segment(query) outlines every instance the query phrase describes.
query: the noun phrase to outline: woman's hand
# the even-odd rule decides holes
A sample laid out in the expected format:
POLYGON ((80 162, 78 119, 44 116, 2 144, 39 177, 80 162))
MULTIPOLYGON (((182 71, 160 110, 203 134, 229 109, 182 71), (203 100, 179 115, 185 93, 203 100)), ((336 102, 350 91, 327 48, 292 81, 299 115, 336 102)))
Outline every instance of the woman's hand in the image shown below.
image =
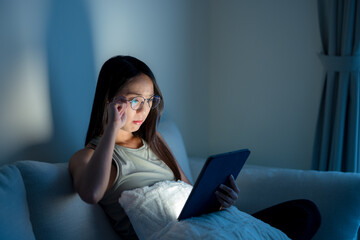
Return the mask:
POLYGON ((115 97, 110 103, 108 107, 108 124, 114 124, 116 129, 120 129, 121 128, 125 125, 126 121, 126 111, 128 102, 127 102, 125 97, 121 96, 117 97, 115 97))
POLYGON ((220 185, 218 190, 215 192, 217 199, 220 203, 221 205, 221 209, 231 207, 237 201, 238 197, 238 195, 240 191, 232 175, 229 176, 230 185, 232 186, 227 186, 223 184, 220 185))

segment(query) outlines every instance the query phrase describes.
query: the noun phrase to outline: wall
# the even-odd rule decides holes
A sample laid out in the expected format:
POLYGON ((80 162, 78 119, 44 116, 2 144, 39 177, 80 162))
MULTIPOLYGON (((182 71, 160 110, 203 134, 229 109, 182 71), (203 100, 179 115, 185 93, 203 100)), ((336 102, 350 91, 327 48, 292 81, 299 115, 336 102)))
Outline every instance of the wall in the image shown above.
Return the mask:
MULTIPOLYGON (((189 141, 195 152, 204 152, 206 148, 207 128, 201 128, 203 121, 197 105, 192 104, 192 96, 198 93, 198 89, 207 93, 206 63, 207 45, 207 38, 202 35, 206 30, 201 23, 207 23, 208 10, 200 4, 182 0, 172 1, 161 0, 149 1, 103 1, 77 0, 51 1, 39 0, 29 3, 24 1, 16 0, 8 3, 2 2, 0 8, 1 55, 0 67, 2 111, 0 129, 2 133, 0 137, 0 162, 3 164, 21 159, 33 159, 43 161, 58 162, 67 161, 76 150, 82 148, 89 119, 98 73, 104 61, 113 56, 119 54, 136 56, 146 62, 154 72, 164 96, 166 109, 164 115, 175 120, 188 140, 191 132, 199 132, 194 143, 189 141)), ((207 99, 197 101, 201 107, 207 99)))
POLYGON ((256 164, 306 169, 311 168, 312 149, 316 122, 322 84, 322 67, 316 55, 321 48, 317 22, 317 8, 316 1, 292 1, 282 0, 268 1, 213 1, 211 11, 212 24, 211 41, 210 90, 211 102, 209 144, 210 153, 226 151, 246 147, 252 151, 250 161, 256 164))
POLYGON ((34 0, 30 3, 19 0, 0 3, 0 78, 1 82, 0 95, 0 132, 0 164, 22 159, 32 159, 55 162, 67 161, 73 152, 82 147, 87 127, 97 75, 103 62, 112 56, 119 54, 129 54, 144 60, 154 71, 165 99, 165 116, 175 120, 182 132, 189 155, 205 157, 209 154, 247 147, 252 150, 251 163, 284 167, 309 168, 311 163, 311 153, 321 89, 321 67, 316 55, 320 48, 315 1, 268 1, 234 0, 218 1, 164 0, 142 1, 112 1, 71 0, 57 1, 34 0))
POLYGON ((0 108, 1 112, 0 117, 0 163, 6 163, 18 158, 10 156, 25 148, 29 145, 37 145, 45 139, 49 139, 52 133, 52 125, 49 86, 47 79, 46 52, 44 48, 46 41, 44 31, 46 27, 46 10, 48 6, 45 1, 36 1, 33 3, 17 0, 8 2, 2 1, 0 5, 0 85, 0 108))

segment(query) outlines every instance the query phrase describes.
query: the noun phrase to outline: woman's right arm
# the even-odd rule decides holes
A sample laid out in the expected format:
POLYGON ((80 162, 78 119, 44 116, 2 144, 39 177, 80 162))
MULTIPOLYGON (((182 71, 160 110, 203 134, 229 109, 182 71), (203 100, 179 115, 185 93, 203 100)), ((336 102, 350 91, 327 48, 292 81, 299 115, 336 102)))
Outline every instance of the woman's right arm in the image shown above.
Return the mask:
POLYGON ((118 131, 126 123, 126 115, 125 111, 128 104, 118 100, 109 104, 108 111, 108 118, 109 120, 101 139, 95 150, 88 148, 87 147, 75 153, 71 158, 69 164, 69 169, 71 176, 72 174, 74 188, 85 202, 92 203, 96 203, 100 201, 108 188, 113 182, 109 180, 112 176, 111 173, 112 159, 115 142, 118 131))
POLYGON ((85 148, 75 153, 71 158, 69 164, 69 170, 72 176, 74 188, 85 202, 91 203, 95 203, 99 202, 110 184, 112 157, 116 135, 114 131, 109 128, 107 128, 95 150, 89 148, 85 148))

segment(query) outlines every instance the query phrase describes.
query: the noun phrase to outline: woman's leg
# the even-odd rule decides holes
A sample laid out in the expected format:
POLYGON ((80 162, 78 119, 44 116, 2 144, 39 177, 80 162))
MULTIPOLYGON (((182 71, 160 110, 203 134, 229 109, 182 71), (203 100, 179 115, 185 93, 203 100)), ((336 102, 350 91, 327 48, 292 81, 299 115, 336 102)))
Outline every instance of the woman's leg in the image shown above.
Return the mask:
POLYGON ((306 240, 311 239, 315 234, 320 226, 321 220, 320 214, 315 204, 308 200, 302 200, 295 200, 282 203, 268 208, 253 214, 253 216, 261 220, 282 231, 290 238, 294 240, 306 240))

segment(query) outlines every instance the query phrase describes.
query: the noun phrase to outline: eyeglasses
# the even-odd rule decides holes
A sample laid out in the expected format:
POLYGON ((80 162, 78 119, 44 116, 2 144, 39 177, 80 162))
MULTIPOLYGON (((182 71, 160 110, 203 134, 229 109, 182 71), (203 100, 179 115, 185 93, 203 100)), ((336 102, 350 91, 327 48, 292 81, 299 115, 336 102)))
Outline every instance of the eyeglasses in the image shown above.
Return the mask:
POLYGON ((156 95, 147 99, 141 96, 135 97, 134 98, 130 100, 125 100, 130 103, 131 108, 134 110, 138 110, 143 107, 143 105, 145 101, 147 102, 150 109, 154 109, 155 108, 159 105, 161 101, 161 97, 156 95))

